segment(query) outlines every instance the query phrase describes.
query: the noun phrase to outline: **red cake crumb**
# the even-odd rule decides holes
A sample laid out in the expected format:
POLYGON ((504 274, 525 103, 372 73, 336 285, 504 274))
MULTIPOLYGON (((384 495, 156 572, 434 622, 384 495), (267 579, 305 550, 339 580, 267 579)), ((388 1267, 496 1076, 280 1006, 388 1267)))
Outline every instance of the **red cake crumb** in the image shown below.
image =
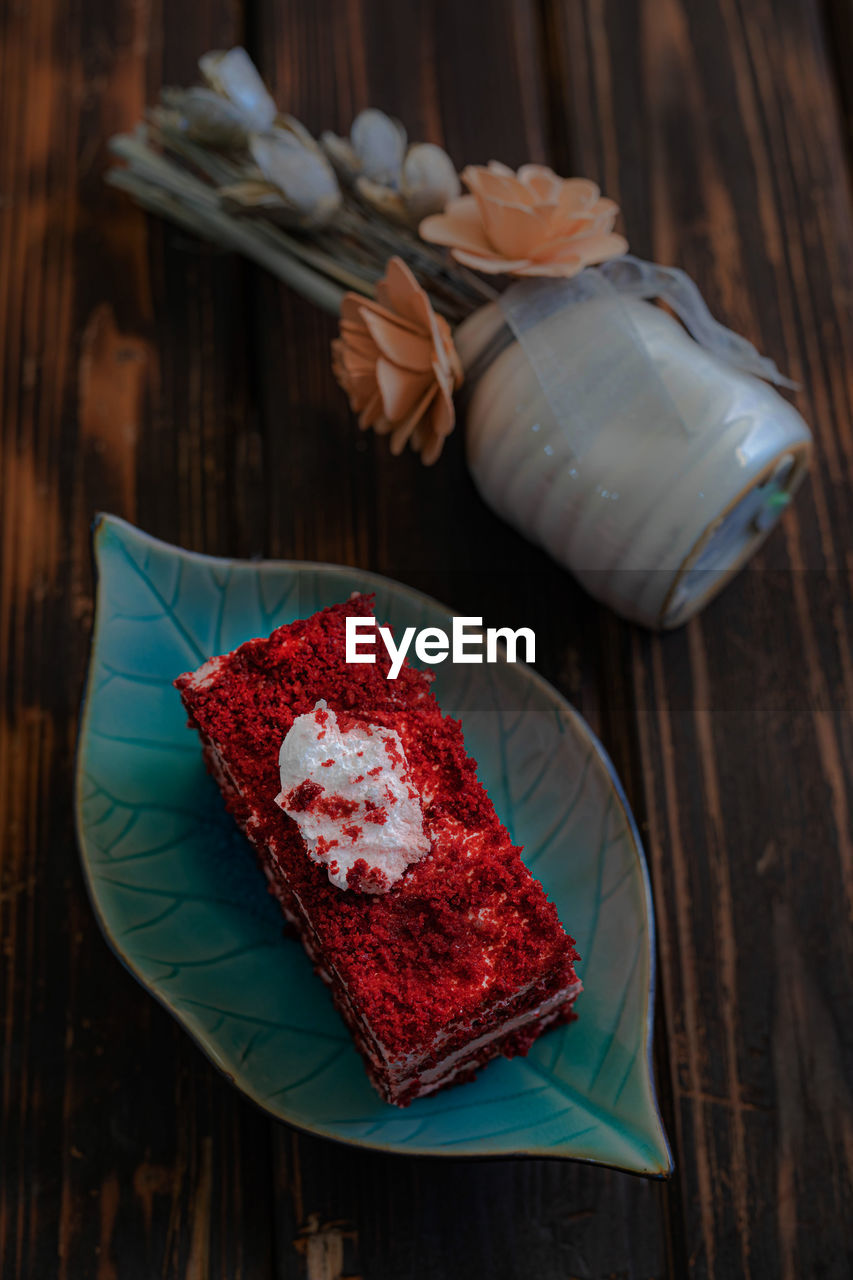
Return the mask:
POLYGON ((309 811, 314 802, 323 792, 323 788, 312 780, 307 779, 291 792, 288 798, 288 808, 298 812, 309 811))
MULTIPOLYGON (((466 755, 460 724, 442 714, 430 690, 431 676, 405 665, 395 681, 386 679, 389 660, 349 665, 344 662, 346 616, 372 616, 372 599, 360 595, 253 641, 175 681, 232 812, 251 838, 273 890, 323 975, 365 1058, 371 1078, 384 1096, 397 1104, 461 1078, 497 1053, 524 1053, 543 1027, 567 1020, 580 985, 573 967, 576 953, 543 889, 525 866, 476 776, 476 764, 466 755), (279 747, 297 716, 311 711, 321 699, 335 712, 342 732, 356 724, 377 725, 400 734, 411 786, 420 799, 431 852, 385 893, 363 892, 376 875, 362 860, 350 869, 346 892, 330 883, 326 869, 310 859, 296 823, 277 807, 279 747), (467 1047, 485 1036, 494 1036, 479 1048, 467 1047)), ((326 796, 318 783, 304 782, 287 800, 291 810, 338 804, 342 797, 326 796)), ((390 757, 402 763, 393 736, 383 737, 390 757)), ((381 807, 368 820, 384 822, 387 816, 381 807)))
POLYGON ((388 884, 387 878, 379 868, 369 866, 364 859, 358 859, 349 870, 346 877, 349 888, 359 892, 382 891, 388 884))

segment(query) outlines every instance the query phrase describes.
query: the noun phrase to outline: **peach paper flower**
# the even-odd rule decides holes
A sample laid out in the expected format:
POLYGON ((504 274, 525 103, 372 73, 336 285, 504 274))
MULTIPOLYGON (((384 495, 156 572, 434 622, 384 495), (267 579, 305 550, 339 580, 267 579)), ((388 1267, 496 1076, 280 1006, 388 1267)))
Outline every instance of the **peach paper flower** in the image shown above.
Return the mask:
POLYGON ((545 166, 525 165, 516 172, 493 160, 488 166, 468 166, 460 175, 472 194, 449 201, 444 212, 422 220, 419 230, 423 239, 449 247, 454 258, 462 264, 486 273, 504 273, 516 276, 572 277, 585 267, 626 253, 628 241, 611 230, 619 211, 615 202, 602 197, 596 183, 580 178, 563 179, 545 166))
POLYGON ((376 301, 351 292, 345 295, 341 308, 340 336, 332 342, 332 364, 334 375, 347 394, 362 431, 372 427, 378 434, 389 434, 391 453, 400 454, 408 441, 427 466, 436 461, 456 421, 452 393, 462 383, 463 372, 447 321, 434 312, 429 299, 401 258, 392 257, 385 278, 378 284, 376 301))

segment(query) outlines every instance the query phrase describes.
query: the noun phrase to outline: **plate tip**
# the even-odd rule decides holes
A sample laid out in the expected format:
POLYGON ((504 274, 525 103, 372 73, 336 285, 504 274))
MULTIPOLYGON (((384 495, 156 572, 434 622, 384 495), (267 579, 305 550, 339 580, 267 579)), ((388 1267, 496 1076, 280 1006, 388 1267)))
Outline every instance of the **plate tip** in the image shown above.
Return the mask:
POLYGON ((647 1172, 650 1176, 666 1181, 670 1180, 674 1173, 675 1167, 672 1153, 666 1133, 662 1125, 655 1141, 654 1158, 647 1172))
POLYGON ((96 554, 106 534, 118 525, 126 523, 121 518, 102 510, 96 510, 90 524, 90 534, 92 545, 96 554))

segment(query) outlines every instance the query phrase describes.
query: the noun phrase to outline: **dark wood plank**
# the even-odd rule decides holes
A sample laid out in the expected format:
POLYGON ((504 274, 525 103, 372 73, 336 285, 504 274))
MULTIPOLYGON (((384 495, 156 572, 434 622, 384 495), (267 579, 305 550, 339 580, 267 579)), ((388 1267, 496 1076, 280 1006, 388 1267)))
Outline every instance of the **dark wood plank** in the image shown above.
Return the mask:
MULTIPOLYGON (((540 669, 568 692, 594 725, 618 717, 619 681, 612 678, 612 625, 566 575, 485 510, 467 473, 460 430, 436 467, 425 471, 413 454, 391 459, 385 442, 359 435, 329 371, 328 345, 335 325, 267 280, 260 280, 259 386, 269 469, 270 554, 320 557, 368 567, 417 586, 465 612, 482 613, 488 622, 536 627, 540 669), (298 493, 316 485, 323 501, 300 503, 298 493)), ((305 1242, 292 1243, 313 1214, 321 1224, 345 1223, 358 1237, 346 1241, 347 1265, 365 1276, 663 1275, 665 1266, 662 1187, 604 1171, 543 1162, 456 1164, 366 1154, 280 1131, 276 1144, 280 1196, 278 1262, 281 1275, 300 1276, 305 1242)), ((405 5, 369 0, 339 8, 334 25, 325 6, 262 0, 253 46, 278 102, 316 132, 327 127, 346 133, 356 112, 370 103, 402 118, 412 137, 444 142, 458 164, 498 157, 515 164, 545 156, 543 77, 536 6, 521 0, 462 5, 441 1, 405 5)))
POLYGON ((382 1156, 282 1132, 278 1153, 280 1221, 279 1275, 294 1280, 300 1277, 304 1246, 296 1227, 312 1220, 343 1236, 344 1276, 361 1275, 366 1280, 396 1280, 401 1276, 430 1280, 480 1276, 509 1280, 519 1277, 646 1277, 663 1275, 661 1229, 655 1203, 661 1188, 618 1173, 542 1160, 469 1161, 382 1156))
POLYGON ((0 893, 2 1064, 0 1132, 0 1270, 11 1277, 263 1276, 271 1267, 271 1213, 266 1177, 267 1123, 237 1097, 108 952, 96 928, 77 865, 71 803, 73 749, 92 609, 88 527, 95 507, 118 511, 165 537, 214 550, 252 551, 260 541, 252 505, 255 448, 242 337, 243 271, 146 220, 102 184, 108 134, 133 125, 161 82, 190 79, 198 52, 239 35, 231 3, 193 7, 36 1, 3 9, 3 118, 10 126, 3 155, 2 310, 5 388, 0 513, 2 519, 0 805, 3 814, 0 893))
POLYGON ((635 252, 688 268, 721 318, 746 333, 805 385, 796 402, 815 430, 818 447, 813 479, 755 564, 687 631, 662 638, 632 635, 632 680, 658 917, 665 1014, 677 1120, 681 1223, 674 1226, 679 1275, 849 1276, 853 1257, 850 1206, 853 1152, 850 1007, 853 970, 851 824, 851 590, 851 298, 853 232, 841 132, 820 8, 807 1, 587 0, 579 5, 550 4, 551 45, 562 88, 553 119, 568 128, 561 164, 599 179, 622 204, 635 252))
POLYGON ((853 48, 853 6, 849 0, 822 0, 826 20, 828 53, 832 62, 835 84, 842 105, 845 121, 848 155, 853 162, 853 86, 849 72, 851 52, 853 48))

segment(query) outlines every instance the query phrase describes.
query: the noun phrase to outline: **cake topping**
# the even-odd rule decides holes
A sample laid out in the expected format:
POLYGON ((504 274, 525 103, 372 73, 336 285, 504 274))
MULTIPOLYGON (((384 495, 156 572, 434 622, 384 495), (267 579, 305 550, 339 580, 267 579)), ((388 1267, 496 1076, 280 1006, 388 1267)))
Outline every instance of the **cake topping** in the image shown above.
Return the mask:
POLYGON ((275 802, 297 822, 311 858, 327 869, 330 881, 340 889, 382 894, 399 881, 410 864, 422 860, 431 850, 425 831, 419 796, 411 783, 402 740, 396 730, 346 717, 345 728, 323 699, 310 712, 297 717, 282 744, 279 756, 281 790, 275 802))

